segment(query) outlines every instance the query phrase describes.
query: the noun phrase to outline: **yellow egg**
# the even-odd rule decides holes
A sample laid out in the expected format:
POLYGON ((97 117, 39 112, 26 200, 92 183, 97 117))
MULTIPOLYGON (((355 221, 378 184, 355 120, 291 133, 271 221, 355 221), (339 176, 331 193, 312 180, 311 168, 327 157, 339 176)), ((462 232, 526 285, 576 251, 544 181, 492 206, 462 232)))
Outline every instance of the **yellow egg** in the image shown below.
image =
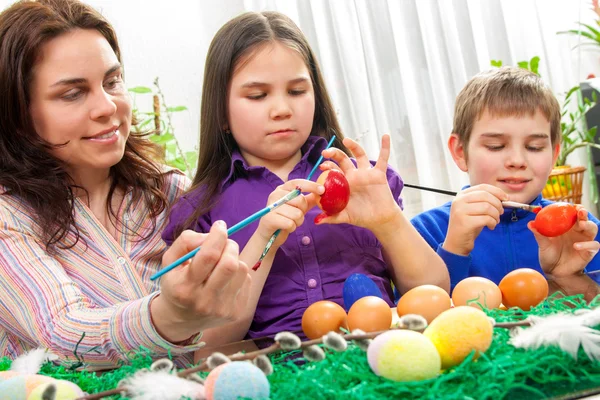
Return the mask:
POLYGON ((429 323, 443 311, 450 309, 451 303, 449 294, 443 289, 437 286, 431 285, 421 285, 410 290, 401 297, 397 305, 397 312, 399 316, 410 314, 415 314, 422 315, 429 323))
POLYGON ((74 400, 85 395, 85 394, 78 386, 71 382, 62 380, 54 380, 54 382, 42 384, 34 389, 27 399, 28 400, 41 400, 45 399, 44 395, 44 391, 46 391, 50 385, 55 385, 55 397, 52 398, 55 400, 74 400))
POLYGON ((347 319, 349 330, 360 329, 366 332, 373 332, 390 329, 392 320, 392 314, 391 309, 387 303, 381 298, 374 296, 365 296, 355 302, 349 310, 347 319))
POLYGON ((423 334, 430 339, 437 349, 441 357, 442 364, 442 368, 445 369, 458 365, 474 350, 476 351, 475 356, 475 360, 482 353, 488 349, 491 344, 493 336, 493 327, 486 314, 482 311, 473 307, 465 306, 459 306, 443 312, 426 328, 423 334))
POLYGON ((502 301, 502 294, 498 286, 490 280, 482 277, 469 277, 459 282, 454 288, 452 295, 452 301, 455 306, 462 306, 467 305, 482 309, 482 308, 493 309, 499 307, 502 301))
POLYGON ((369 346, 367 353, 368 362, 374 373, 391 380, 404 382, 430 379, 439 375, 441 368, 440 356, 430 340, 420 333, 408 330, 391 330, 376 337, 369 346))

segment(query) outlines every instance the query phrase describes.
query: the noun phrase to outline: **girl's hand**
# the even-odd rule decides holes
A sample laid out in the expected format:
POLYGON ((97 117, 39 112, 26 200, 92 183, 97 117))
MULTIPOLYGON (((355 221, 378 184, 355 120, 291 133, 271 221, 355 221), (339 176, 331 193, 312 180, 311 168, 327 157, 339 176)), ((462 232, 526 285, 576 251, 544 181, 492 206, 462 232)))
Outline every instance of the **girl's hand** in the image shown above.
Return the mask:
POLYGON ((600 248, 600 243, 594 240, 598 231, 598 226, 593 222, 588 220, 588 212, 581 206, 577 206, 578 210, 577 216, 578 220, 571 230, 561 236, 555 237, 546 237, 542 235, 536 230, 532 221, 528 223, 528 227, 533 233, 539 246, 539 254, 540 264, 544 272, 556 276, 566 276, 581 273, 598 252, 600 248))
POLYGON ((276 249, 283 244, 291 232, 292 232, 303 223, 306 212, 316 205, 316 200, 315 193, 320 195, 325 191, 324 186, 320 185, 315 182, 302 179, 296 179, 288 181, 278 187, 269 195, 267 203, 269 205, 285 196, 294 190, 299 187, 302 192, 309 192, 309 195, 301 195, 273 210, 261 218, 259 225, 255 233, 263 239, 265 244, 277 230, 282 230, 273 245, 276 249))
POLYGON ((326 161, 320 166, 320 170, 336 169, 341 170, 345 175, 350 187, 350 198, 347 207, 339 213, 322 219, 320 223, 330 223, 334 224, 347 223, 366 228, 372 231, 384 228, 386 224, 392 222, 401 211, 391 192, 386 175, 390 150, 390 135, 384 135, 382 139, 382 145, 376 165, 372 166, 364 150, 358 143, 346 137, 343 142, 356 157, 356 166, 345 153, 338 149, 332 148, 323 151, 323 156, 333 161, 326 161))

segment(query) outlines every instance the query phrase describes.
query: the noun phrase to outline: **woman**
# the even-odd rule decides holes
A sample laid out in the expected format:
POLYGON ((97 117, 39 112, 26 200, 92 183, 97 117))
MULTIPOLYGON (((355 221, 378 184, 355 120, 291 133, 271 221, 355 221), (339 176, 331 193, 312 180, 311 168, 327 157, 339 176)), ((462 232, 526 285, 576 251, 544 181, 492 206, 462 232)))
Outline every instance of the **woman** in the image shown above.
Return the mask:
POLYGON ((239 251, 235 243, 227 239, 225 223, 216 222, 208 235, 186 232, 167 250, 160 236, 167 209, 189 182, 179 171, 166 171, 153 160, 156 149, 148 140, 131 132, 132 111, 130 98, 124 83, 118 42, 112 26, 93 8, 74 0, 19 1, 0 14, 0 187, 0 355, 14 357, 31 348, 42 346, 64 358, 76 355, 91 367, 97 369, 115 366, 142 346, 157 357, 186 355, 202 346, 201 331, 234 320, 247 299, 250 280, 247 266, 238 259, 239 251), (202 249, 191 262, 165 275, 159 284, 150 280, 152 273, 202 244, 202 249))

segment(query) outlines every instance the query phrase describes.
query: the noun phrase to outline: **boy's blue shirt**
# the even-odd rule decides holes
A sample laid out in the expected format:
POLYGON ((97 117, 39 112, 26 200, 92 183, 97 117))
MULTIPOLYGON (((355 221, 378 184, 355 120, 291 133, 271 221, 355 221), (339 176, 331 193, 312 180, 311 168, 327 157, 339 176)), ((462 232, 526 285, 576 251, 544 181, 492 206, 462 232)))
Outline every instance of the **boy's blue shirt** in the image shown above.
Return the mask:
MULTIPOLYGON (((540 265, 538 251, 539 247, 532 232, 527 227, 527 223, 535 218, 535 214, 524 210, 506 210, 495 229, 491 230, 485 227, 475 241, 473 250, 469 256, 463 256, 451 253, 442 248, 448 228, 450 213, 451 201, 441 206, 415 216, 411 221, 413 225, 429 244, 445 262, 449 271, 452 288, 463 279, 472 276, 478 276, 487 278, 498 284, 507 273, 519 268, 531 268, 543 273, 540 265)), ((586 267, 585 272, 600 270, 600 257, 598 253, 586 267)), ((531 204, 545 206, 554 203, 543 198, 539 195, 531 204)), ((600 221, 589 213, 589 219, 600 226, 600 221)), ((592 274, 593 279, 598 282, 600 274, 592 274)), ((600 229, 595 239, 600 241, 600 229)))

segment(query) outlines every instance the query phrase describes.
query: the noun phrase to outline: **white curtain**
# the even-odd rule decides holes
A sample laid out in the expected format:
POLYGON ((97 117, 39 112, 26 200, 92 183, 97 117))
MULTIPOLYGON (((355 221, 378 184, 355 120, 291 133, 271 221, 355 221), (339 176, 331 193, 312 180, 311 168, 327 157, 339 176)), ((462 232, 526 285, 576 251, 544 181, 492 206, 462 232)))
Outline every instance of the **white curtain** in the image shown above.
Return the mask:
MULTIPOLYGON (((468 183, 467 176, 456 167, 447 150, 446 141, 451 131, 454 99, 467 80, 479 71, 490 69, 490 60, 502 60, 506 66, 537 56, 541 58, 540 73, 550 84, 559 96, 599 67, 584 71, 578 51, 572 51, 576 38, 555 33, 560 30, 573 29, 581 13, 593 18, 586 4, 572 0, 357 0, 350 1, 300 0, 245 0, 244 7, 247 11, 277 10, 289 15, 306 34, 320 62, 345 135, 358 139, 372 157, 377 157, 381 134, 388 133, 392 135, 393 153, 390 163, 399 171, 405 182, 456 191, 468 183)), ((406 188, 403 193, 408 216, 449 201, 449 197, 406 188)))
MULTIPOLYGON (((185 150, 192 150, 197 143, 200 97, 205 56, 210 40, 223 23, 246 10, 278 10, 290 16, 306 34, 319 59, 345 134, 360 140, 372 158, 377 156, 382 133, 391 133, 393 146, 391 164, 399 171, 405 182, 457 191, 467 182, 467 177, 453 164, 445 144, 451 131, 454 99, 467 80, 478 72, 490 68, 490 60, 502 60, 506 66, 537 56, 541 58, 540 72, 559 96, 591 73, 600 76, 600 52, 593 47, 573 51, 578 37, 555 33, 576 27, 576 21, 592 22, 594 16, 589 0, 205 0, 176 0, 150 3, 144 0, 85 0, 105 14, 117 30, 123 49, 129 86, 149 85, 157 75, 169 105, 186 105, 190 111, 173 115, 175 132, 185 150)), ((406 188, 403 193, 408 217, 441 204, 451 198, 406 188)), ((585 165, 585 151, 581 151, 570 160, 573 165, 585 165)), ((588 186, 584 184, 584 204, 595 213, 585 194, 588 186)), ((13 0, 0 0, 3 9, 13 0)))

